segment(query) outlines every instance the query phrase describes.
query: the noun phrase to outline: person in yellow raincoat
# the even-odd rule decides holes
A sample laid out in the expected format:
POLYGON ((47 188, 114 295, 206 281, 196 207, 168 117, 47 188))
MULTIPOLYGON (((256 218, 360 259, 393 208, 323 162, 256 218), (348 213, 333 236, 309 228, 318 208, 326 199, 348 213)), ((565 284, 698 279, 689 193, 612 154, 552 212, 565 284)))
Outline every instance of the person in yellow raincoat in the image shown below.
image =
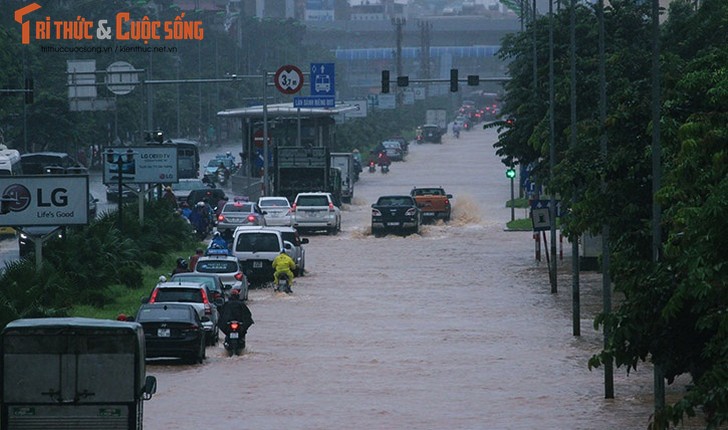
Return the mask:
POLYGON ((281 273, 287 274, 289 281, 289 285, 292 284, 294 276, 292 271, 296 269, 296 265, 292 258, 286 254, 284 249, 282 249, 279 255, 274 258, 272 264, 274 271, 274 283, 277 284, 279 275, 281 273))

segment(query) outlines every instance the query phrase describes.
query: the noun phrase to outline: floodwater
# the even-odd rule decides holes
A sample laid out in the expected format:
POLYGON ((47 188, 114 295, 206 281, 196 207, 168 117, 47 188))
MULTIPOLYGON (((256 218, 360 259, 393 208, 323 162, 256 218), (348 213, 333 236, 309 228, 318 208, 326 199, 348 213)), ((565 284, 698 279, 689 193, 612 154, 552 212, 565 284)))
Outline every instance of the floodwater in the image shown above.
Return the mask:
POLYGON ((338 236, 312 235, 306 249, 308 275, 296 279, 292 296, 276 295, 270 288, 251 290, 249 305, 256 323, 250 328, 244 356, 227 358, 221 345, 208 348, 206 363, 194 366, 174 363, 149 363, 148 372, 158 378, 158 393, 145 404, 145 429, 452 429, 645 429, 652 411, 652 371, 648 365, 629 375, 622 369, 615 369, 615 399, 604 400, 603 369, 588 371, 587 360, 601 346, 602 335, 593 328, 593 316, 600 308, 600 277, 592 272, 582 274, 582 337, 572 336, 571 308, 570 247, 564 242, 564 259, 559 262, 559 292, 551 295, 545 263, 535 261, 532 233, 503 231, 511 213, 504 205, 511 194, 504 167, 494 153, 495 130, 463 132, 458 140, 446 137, 443 144, 412 144, 406 163, 394 163, 389 174, 362 172, 352 204, 342 208, 343 230, 338 236), (455 197, 453 221, 424 226, 420 235, 375 238, 369 234, 370 206, 380 194, 408 193, 413 186, 442 186, 455 197))

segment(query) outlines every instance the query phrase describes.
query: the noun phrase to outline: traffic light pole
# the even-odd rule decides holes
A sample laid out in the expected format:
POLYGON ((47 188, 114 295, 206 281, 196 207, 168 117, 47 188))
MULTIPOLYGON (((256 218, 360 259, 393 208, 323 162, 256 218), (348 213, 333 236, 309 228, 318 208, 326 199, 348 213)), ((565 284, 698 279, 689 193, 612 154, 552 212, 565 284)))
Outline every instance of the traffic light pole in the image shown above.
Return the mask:
POLYGON ((510 203, 511 209, 511 221, 515 221, 515 205, 514 198, 515 200, 514 193, 514 177, 510 177, 510 185, 511 205, 510 203))

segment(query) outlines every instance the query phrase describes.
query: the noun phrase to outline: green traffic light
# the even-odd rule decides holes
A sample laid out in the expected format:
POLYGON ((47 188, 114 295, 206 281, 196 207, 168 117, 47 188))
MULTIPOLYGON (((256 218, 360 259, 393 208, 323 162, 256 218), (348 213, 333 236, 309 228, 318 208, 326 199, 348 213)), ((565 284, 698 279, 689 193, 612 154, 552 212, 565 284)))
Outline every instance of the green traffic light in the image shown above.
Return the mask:
POLYGON ((511 179, 515 178, 516 174, 516 173, 515 169, 511 168, 510 168, 506 170, 506 174, 507 178, 511 179))

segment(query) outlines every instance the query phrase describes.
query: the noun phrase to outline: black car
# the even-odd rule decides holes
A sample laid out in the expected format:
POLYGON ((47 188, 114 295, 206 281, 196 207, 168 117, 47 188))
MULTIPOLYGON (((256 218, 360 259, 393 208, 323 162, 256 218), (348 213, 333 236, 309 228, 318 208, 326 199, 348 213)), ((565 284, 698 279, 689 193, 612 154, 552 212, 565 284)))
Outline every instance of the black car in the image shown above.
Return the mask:
POLYGON ((389 231, 401 231, 407 233, 419 233, 419 228, 421 224, 421 212, 414 198, 409 195, 390 195, 379 197, 376 203, 372 205, 372 213, 371 226, 372 234, 379 236, 389 231))
POLYGON ((192 305, 181 303, 155 303, 151 304, 144 304, 140 307, 135 320, 143 326, 147 358, 174 357, 181 358, 191 363, 202 363, 206 356, 205 347, 205 335, 198 313, 192 305))
POLYGON ((218 202, 226 197, 225 193, 222 189, 216 188, 206 188, 202 189, 198 189, 190 191, 187 202, 190 207, 194 207, 197 202, 203 201, 207 202, 211 207, 215 208, 218 202))

